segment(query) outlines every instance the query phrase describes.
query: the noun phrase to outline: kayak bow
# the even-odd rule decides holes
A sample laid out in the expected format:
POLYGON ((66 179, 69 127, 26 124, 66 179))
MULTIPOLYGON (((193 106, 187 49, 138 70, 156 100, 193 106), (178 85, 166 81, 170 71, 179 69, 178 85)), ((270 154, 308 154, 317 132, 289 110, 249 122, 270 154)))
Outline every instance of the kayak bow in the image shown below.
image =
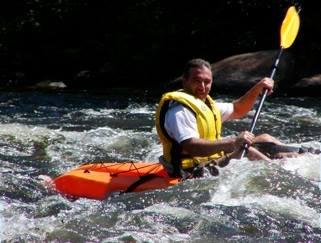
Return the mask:
POLYGON ((181 179, 179 178, 173 178, 169 176, 165 168, 161 163, 155 162, 113 162, 109 163, 105 162, 84 164, 54 179, 55 189, 62 194, 71 197, 81 197, 100 200, 104 199, 114 192, 135 192, 158 189, 165 188, 179 183, 181 179))

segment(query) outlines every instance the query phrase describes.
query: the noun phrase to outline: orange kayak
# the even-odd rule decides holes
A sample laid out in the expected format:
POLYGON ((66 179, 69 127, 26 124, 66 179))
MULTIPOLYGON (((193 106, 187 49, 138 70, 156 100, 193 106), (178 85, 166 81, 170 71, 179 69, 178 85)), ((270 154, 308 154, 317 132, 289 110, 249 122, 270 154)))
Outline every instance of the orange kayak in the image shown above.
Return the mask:
POLYGON ((109 163, 105 162, 100 163, 84 164, 54 179, 55 188, 60 193, 64 195, 78 198, 81 197, 100 200, 104 199, 114 192, 135 192, 165 188, 180 182, 180 178, 171 178, 162 164, 157 162, 113 162, 109 163))

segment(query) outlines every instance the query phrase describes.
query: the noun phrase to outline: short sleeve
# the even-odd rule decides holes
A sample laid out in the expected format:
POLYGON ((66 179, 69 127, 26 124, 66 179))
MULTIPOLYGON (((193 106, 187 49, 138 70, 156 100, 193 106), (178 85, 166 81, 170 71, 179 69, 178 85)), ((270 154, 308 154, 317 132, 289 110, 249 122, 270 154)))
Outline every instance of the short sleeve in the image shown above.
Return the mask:
POLYGON ((196 118, 193 112, 189 109, 178 103, 174 103, 169 109, 166 114, 165 117, 165 123, 164 125, 167 132, 169 136, 179 143, 183 141, 194 137, 195 138, 199 138, 199 135, 197 127, 196 118))
POLYGON ((223 122, 229 120, 231 116, 234 111, 234 108, 233 103, 217 102, 216 104, 218 107, 221 113, 222 121, 223 122))

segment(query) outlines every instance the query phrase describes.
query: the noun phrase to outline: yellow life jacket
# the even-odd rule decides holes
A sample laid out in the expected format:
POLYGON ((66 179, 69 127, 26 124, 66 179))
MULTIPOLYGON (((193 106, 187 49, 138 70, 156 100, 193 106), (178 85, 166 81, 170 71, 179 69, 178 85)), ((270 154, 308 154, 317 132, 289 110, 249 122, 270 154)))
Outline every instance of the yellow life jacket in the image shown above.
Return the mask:
POLYGON ((178 91, 165 93, 162 97, 156 112, 156 127, 158 135, 163 146, 163 154, 165 161, 170 162, 174 165, 174 169, 177 170, 177 166, 183 169, 191 168, 204 161, 216 159, 224 155, 223 151, 212 155, 208 157, 192 157, 187 154, 183 154, 181 146, 173 139, 168 135, 164 126, 166 113, 169 108, 170 101, 176 101, 187 107, 194 112, 196 118, 197 126, 200 138, 214 141, 220 138, 222 123, 220 112, 214 100, 208 95, 205 102, 181 90, 178 91))

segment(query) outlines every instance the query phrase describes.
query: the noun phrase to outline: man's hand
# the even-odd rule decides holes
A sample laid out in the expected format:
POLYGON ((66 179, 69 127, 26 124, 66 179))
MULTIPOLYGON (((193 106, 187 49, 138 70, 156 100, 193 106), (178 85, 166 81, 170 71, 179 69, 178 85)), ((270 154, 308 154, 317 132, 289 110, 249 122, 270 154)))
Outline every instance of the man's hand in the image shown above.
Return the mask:
POLYGON ((249 146, 253 143, 255 138, 254 134, 253 134, 248 131, 243 131, 245 132, 241 132, 236 138, 234 144, 234 150, 241 150, 244 146, 246 143, 249 146))
POLYGON ((259 92, 260 93, 261 93, 266 89, 268 90, 268 94, 271 94, 273 91, 274 84, 274 80, 271 79, 267 77, 265 77, 256 84, 255 87, 259 92))

